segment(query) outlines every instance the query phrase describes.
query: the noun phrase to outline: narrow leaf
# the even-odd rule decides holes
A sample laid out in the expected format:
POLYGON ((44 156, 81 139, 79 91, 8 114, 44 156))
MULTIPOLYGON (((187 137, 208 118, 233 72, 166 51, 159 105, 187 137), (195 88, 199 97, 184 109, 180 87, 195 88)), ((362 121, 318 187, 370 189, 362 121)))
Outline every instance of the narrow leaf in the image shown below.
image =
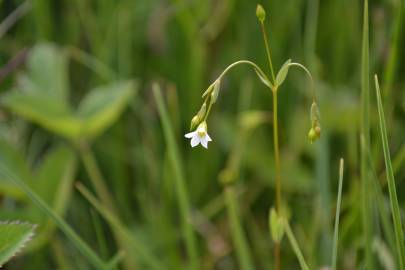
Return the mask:
POLYGON ((404 270, 405 268, 405 249, 403 227, 401 220, 400 210, 397 195, 394 176, 392 166, 389 147, 388 143, 387 132, 383 107, 380 91, 378 79, 377 75, 375 75, 375 85, 377 101, 378 109, 380 131, 383 148, 387 177, 388 187, 390 200, 391 210, 394 226, 397 251, 399 263, 399 269, 404 270))
POLYGON ((289 64, 291 63, 291 59, 288 59, 282 66, 276 76, 276 78, 275 83, 277 87, 281 85, 283 83, 287 76, 289 69, 289 64))

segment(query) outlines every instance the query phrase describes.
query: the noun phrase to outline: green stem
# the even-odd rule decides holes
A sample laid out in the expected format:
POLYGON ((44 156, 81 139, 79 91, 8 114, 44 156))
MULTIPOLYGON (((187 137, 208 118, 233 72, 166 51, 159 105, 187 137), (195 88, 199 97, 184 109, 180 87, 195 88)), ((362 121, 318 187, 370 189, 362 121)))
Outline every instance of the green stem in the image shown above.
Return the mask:
POLYGON ((260 68, 260 67, 253 62, 252 62, 248 60, 240 60, 231 64, 227 67, 225 69, 220 75, 218 78, 219 80, 223 78, 222 77, 234 67, 241 64, 247 64, 253 66, 255 70, 257 70, 260 74, 262 76, 268 81, 270 82, 266 75, 265 74, 260 68))
MULTIPOLYGON (((119 213, 115 205, 110 192, 109 191, 97 162, 87 142, 81 142, 78 146, 79 151, 81 155, 82 160, 91 182, 95 190, 103 205, 109 210, 115 213, 119 213)), ((135 262, 133 261, 133 257, 127 256, 124 261, 125 269, 133 269, 135 262)), ((125 248, 125 240, 120 236, 118 232, 113 231, 114 237, 118 245, 125 248)))
POLYGON ((278 106, 277 89, 274 89, 273 92, 273 141, 274 145, 275 165, 275 175, 276 197, 276 209, 277 213, 281 213, 279 212, 281 205, 281 180, 280 171, 281 173, 280 164, 279 148, 278 131, 278 106))
POLYGON ((369 92, 369 44, 368 11, 368 1, 364 0, 364 6, 362 38, 361 81, 361 122, 360 133, 364 140, 364 144, 361 145, 361 171, 362 201, 362 219, 365 243, 364 243, 366 266, 366 268, 371 270, 374 269, 374 262, 372 250, 372 236, 373 232, 372 213, 372 203, 369 194, 369 169, 367 159, 367 151, 370 147, 370 131, 369 108, 370 101, 369 92))
MULTIPOLYGON (((278 109, 277 88, 272 89, 273 97, 273 140, 274 146, 275 168, 275 177, 276 199, 276 212, 280 215, 281 201, 281 181, 280 170, 281 172, 280 165, 279 147, 278 134, 278 109)), ((281 268, 280 242, 275 242, 274 252, 275 262, 275 269, 278 270, 281 268)))
POLYGON ((309 270, 309 268, 304 258, 302 253, 296 240, 289 224, 287 220, 284 219, 284 226, 287 237, 289 240, 295 254, 298 260, 302 270, 309 270))
POLYGON ((342 196, 343 176, 344 163, 344 159, 340 159, 339 176, 339 182, 338 193, 336 211, 335 215, 334 236, 333 242, 332 259, 332 270, 336 270, 337 263, 338 243, 339 222, 341 204, 342 196))
POLYGON ((275 82, 275 76, 273 67, 271 57, 271 53, 268 39, 267 34, 265 28, 264 22, 262 21, 260 21, 261 29, 265 45, 267 58, 269 65, 273 82, 274 84, 275 82))
POLYGON ((191 221, 191 207, 185 183, 185 179, 183 173, 180 163, 180 156, 172 128, 159 86, 154 83, 153 88, 154 94, 160 116, 164 134, 168 150, 169 159, 174 172, 174 184, 177 195, 180 211, 183 232, 186 244, 186 247, 189 258, 189 267, 186 269, 195 270, 199 268, 197 246, 196 240, 191 221))
POLYGON ((232 236, 236 249, 237 257, 239 261, 240 268, 244 270, 252 270, 254 269, 249 250, 239 217, 238 208, 238 204, 236 198, 235 189, 232 184, 225 187, 224 190, 225 200, 229 218, 230 218, 230 223, 232 236))
POLYGON ((96 160, 90 148, 86 142, 82 142, 78 147, 80 152, 83 163, 91 181, 94 188, 97 194, 105 206, 111 210, 115 209, 113 202, 112 197, 106 185, 96 160))

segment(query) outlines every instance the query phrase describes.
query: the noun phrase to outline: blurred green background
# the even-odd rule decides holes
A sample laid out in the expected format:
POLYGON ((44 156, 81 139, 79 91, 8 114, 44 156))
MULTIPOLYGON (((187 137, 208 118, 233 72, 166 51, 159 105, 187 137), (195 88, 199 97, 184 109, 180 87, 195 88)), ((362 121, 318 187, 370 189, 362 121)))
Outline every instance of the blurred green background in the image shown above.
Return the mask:
MULTIPOLYGON (((213 139, 207 151, 201 147, 191 148, 184 136, 189 130, 189 122, 202 104, 201 95, 226 66, 239 59, 253 60, 267 72, 265 49, 255 11, 257 2, 248 0, 1 0, 0 5, 0 78, 1 82, 0 133, 0 164, 11 173, 24 181, 58 213, 99 256, 106 260, 121 250, 127 250, 119 269, 152 269, 148 263, 150 255, 167 269, 189 269, 175 182, 178 172, 168 151, 151 85, 153 81, 160 84, 179 151, 176 161, 184 177, 191 208, 191 222, 196 237, 200 269, 238 269, 238 259, 232 239, 229 218, 225 208, 223 186, 219 181, 220 172, 230 163, 237 177, 235 185, 239 215, 255 269, 273 269, 272 242, 268 229, 268 210, 274 203, 274 161, 271 117, 272 97, 249 67, 237 67, 223 80, 220 94, 208 121, 208 131, 213 139), (116 231, 123 230, 104 218, 78 190, 78 182, 100 199, 100 191, 94 185, 93 178, 100 178, 110 196, 103 203, 111 203, 119 223, 127 229, 135 246, 125 247, 116 231)), ((342 157, 346 160, 339 242, 339 269, 365 269, 359 158, 360 77, 363 1, 343 0, 259 0, 267 12, 266 22, 274 64, 277 70, 288 57, 307 66, 314 76, 322 125, 322 138, 314 144, 308 142, 310 95, 308 80, 300 70, 292 70, 279 93, 279 109, 282 185, 285 203, 296 238, 312 270, 330 264, 338 179, 338 161, 342 157)), ((404 4, 399 0, 371 0, 370 4, 370 72, 379 74, 388 128, 389 139, 400 204, 404 210, 405 166, 405 95, 404 4)), ((94 269, 90 263, 55 225, 20 189, 0 175, 0 220, 21 220, 39 224, 34 240, 15 258, 6 265, 6 269, 94 269)), ((372 162, 384 196, 371 195, 371 222, 376 269, 386 269, 395 256, 392 243, 382 229, 378 207, 389 208, 375 94, 372 85, 370 112, 372 162)), ((283 269, 298 269, 299 265, 287 241, 282 242, 283 269)))

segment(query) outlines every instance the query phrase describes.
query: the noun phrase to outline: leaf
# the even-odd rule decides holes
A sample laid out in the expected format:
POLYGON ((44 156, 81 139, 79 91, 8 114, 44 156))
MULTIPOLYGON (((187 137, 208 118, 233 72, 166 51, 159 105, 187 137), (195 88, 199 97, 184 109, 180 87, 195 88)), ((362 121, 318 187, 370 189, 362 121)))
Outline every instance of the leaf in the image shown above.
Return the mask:
POLYGON ((104 86, 99 87, 91 91, 82 101, 78 109, 78 115, 83 123, 82 130, 82 134, 88 137, 95 137, 101 133, 115 121, 116 121, 135 92, 134 81, 124 81, 122 82, 117 82, 104 86))
POLYGON ((54 211, 50 207, 47 203, 43 200, 23 181, 17 177, 5 167, 0 163, 0 175, 6 178, 20 188, 32 201, 35 205, 39 208, 51 219, 56 223, 60 230, 64 232, 67 237, 72 243, 89 261, 96 269, 107 269, 107 267, 103 260, 94 252, 64 220, 54 211))
POLYGON ((399 263, 399 269, 405 269, 405 250, 403 226, 401 219, 400 207, 397 195, 396 186, 392 165, 389 147, 387 131, 383 105, 381 97, 380 89, 377 74, 374 78, 375 82, 375 85, 377 101, 377 105, 379 118, 380 133, 382 142, 386 172, 391 210, 394 227, 396 244, 397 252, 399 263))
POLYGON ((43 43, 35 46, 31 51, 28 60, 28 71, 22 78, 20 82, 20 86, 24 91, 41 93, 67 103, 68 99, 68 64, 65 52, 61 49, 49 43, 43 43))
POLYGON ((276 78, 275 82, 276 86, 280 86, 284 81, 285 80, 289 70, 289 64, 291 63, 291 59, 288 59, 282 66, 279 71, 277 75, 276 74, 276 78))
MULTIPOLYGON (((21 154, 9 143, 5 141, 0 139, 0 164, 5 167, 6 167, 15 174, 22 178, 28 181, 32 179, 30 171, 27 164, 21 154)), ((0 194, 8 195, 7 196, 18 200, 22 200, 26 199, 23 193, 14 185, 10 183, 0 175, 0 194)))
POLYGON ((1 222, 0 225, 0 267, 2 266, 12 257, 20 250, 24 247, 27 242, 33 237, 34 231, 35 226, 27 223, 22 223, 18 222, 1 222))
POLYGON ((256 69, 254 69, 257 75, 262 82, 264 84, 271 89, 273 88, 273 86, 269 80, 265 77, 264 76, 259 70, 255 68, 256 69))
MULTIPOLYGON (((51 151, 42 162, 42 165, 34 177, 35 181, 31 185, 32 188, 45 202, 51 206, 53 211, 60 216, 63 217, 66 209, 69 203, 72 191, 72 184, 76 170, 76 159, 74 153, 66 146, 60 146, 51 151)), ((29 212, 33 220, 37 223, 44 224, 38 232, 38 235, 31 245, 32 250, 40 247, 46 243, 52 235, 57 225, 50 219, 36 206, 31 204, 29 208, 29 212)))
POLYGON ((269 225, 272 238, 275 243, 280 243, 284 235, 284 226, 282 220, 278 215, 275 209, 273 208, 271 208, 269 216, 269 225))
POLYGON ((73 139, 77 138, 80 133, 80 122, 76 119, 74 117, 69 107, 62 101, 54 97, 42 94, 43 93, 30 93, 26 94, 14 91, 12 91, 5 95, 1 99, 1 103, 10 110, 22 117, 28 120, 38 124, 47 129, 66 138, 73 139))

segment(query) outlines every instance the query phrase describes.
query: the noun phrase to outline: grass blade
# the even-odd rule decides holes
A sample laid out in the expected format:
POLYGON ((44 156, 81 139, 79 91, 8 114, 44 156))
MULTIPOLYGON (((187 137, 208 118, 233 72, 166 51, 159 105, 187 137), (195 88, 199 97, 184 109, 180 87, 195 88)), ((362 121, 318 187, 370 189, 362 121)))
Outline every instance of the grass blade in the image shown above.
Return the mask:
POLYGON ((377 75, 374 76, 375 83, 378 111, 381 136, 383 148, 386 171, 388 186, 390 201, 392 215, 394 226, 396 242, 399 264, 399 269, 404 270, 405 268, 405 254, 404 237, 400 214, 400 210, 396 191, 395 182, 389 148, 387 136, 386 121, 385 123, 384 112, 381 97, 378 79, 377 75))
POLYGON ((5 167, 0 164, 0 173, 4 175, 8 179, 20 188, 33 202, 38 207, 50 218, 54 221, 57 225, 66 235, 76 247, 89 261, 96 269, 107 269, 107 265, 103 261, 75 232, 72 228, 51 209, 31 188, 21 180, 13 176, 5 167))
POLYGON ((333 242, 332 261, 332 270, 336 270, 337 262, 338 244, 338 240, 339 224, 340 212, 342 197, 343 176, 344 166, 344 161, 341 157, 340 161, 339 174, 339 182, 338 193, 336 211, 335 217, 334 234, 333 242))
MULTIPOLYGON (((76 187, 79 191, 89 202, 103 217, 109 224, 113 230, 119 234, 119 239, 125 239, 121 241, 127 245, 125 246, 127 253, 135 251, 144 261, 148 265, 148 269, 159 270, 165 269, 160 263, 159 259, 155 258, 151 253, 140 245, 139 245, 137 240, 134 236, 121 222, 109 208, 105 206, 92 195, 81 183, 77 183, 76 187)), ((111 260, 114 261, 114 259, 111 260)))
POLYGON ((230 220, 230 224, 233 241, 235 242, 236 251, 239 265, 240 265, 240 269, 247 270, 252 270, 254 269, 250 254, 249 248, 246 239, 243 229, 241 226, 240 218, 236 196, 235 187, 233 186, 229 186, 224 188, 224 193, 228 216, 230 220))
POLYGON ((284 226, 285 232, 289 241, 298 260, 302 270, 309 270, 309 268, 300 249, 298 244, 292 231, 288 221, 285 218, 284 221, 284 226))
POLYGON ((175 175, 174 179, 174 183, 178 199, 182 221, 183 232, 185 238, 187 251, 189 256, 190 264, 188 269, 193 270, 198 269, 198 258, 195 234, 194 234, 191 222, 191 214, 190 212, 191 208, 184 177, 180 164, 180 159, 176 142, 173 131, 160 89, 158 85, 154 83, 153 90, 157 104, 163 128, 164 135, 168 149, 169 158, 175 175))

